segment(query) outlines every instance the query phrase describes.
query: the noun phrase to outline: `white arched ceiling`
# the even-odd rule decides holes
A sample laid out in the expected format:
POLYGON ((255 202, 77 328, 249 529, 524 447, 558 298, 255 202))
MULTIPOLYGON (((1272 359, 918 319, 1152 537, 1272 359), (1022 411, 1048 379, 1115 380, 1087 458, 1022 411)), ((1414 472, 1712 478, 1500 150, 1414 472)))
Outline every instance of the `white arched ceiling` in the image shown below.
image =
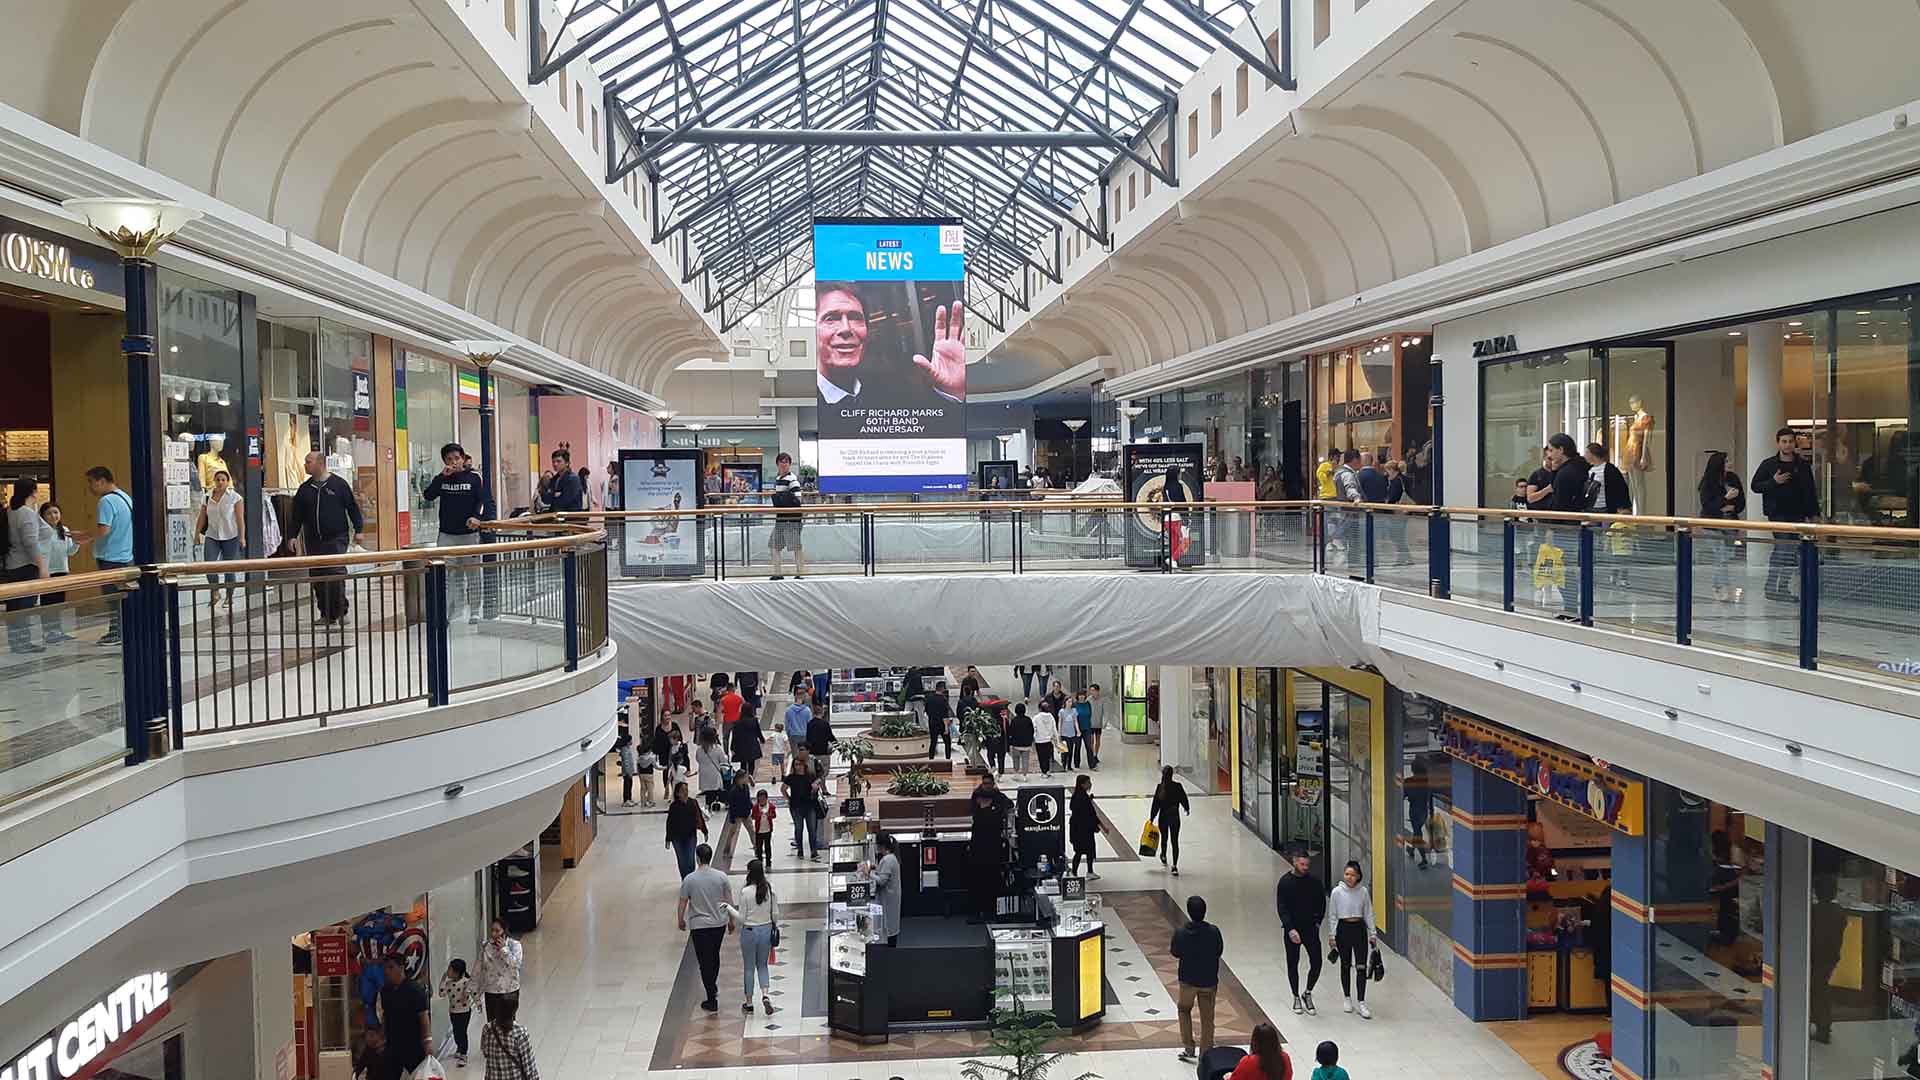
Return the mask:
MULTIPOLYGON (((584 341, 622 348, 626 337, 650 340, 649 355, 672 363, 722 347, 643 248, 621 230, 604 200, 554 163, 549 143, 535 138, 528 100, 469 68, 460 44, 409 0, 89 0, 27 5, 7 28, 24 46, 0 70, 0 100, 280 227, 605 371, 632 360, 580 350, 584 341)), ((498 34, 497 15, 476 32, 498 34)))

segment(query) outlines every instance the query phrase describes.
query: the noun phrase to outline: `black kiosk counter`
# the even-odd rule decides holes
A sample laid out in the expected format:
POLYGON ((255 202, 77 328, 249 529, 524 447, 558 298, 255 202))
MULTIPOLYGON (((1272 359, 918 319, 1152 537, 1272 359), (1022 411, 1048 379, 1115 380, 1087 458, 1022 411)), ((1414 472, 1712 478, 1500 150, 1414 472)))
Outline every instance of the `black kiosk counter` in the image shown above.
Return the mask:
MULTIPOLYGON (((1086 893, 1084 879, 1049 876, 1061 863, 1046 853, 1032 866, 1017 854, 1022 848, 1009 837, 1009 858, 992 913, 974 912, 970 877, 977 868, 951 846, 965 843, 967 832, 895 833, 904 892, 897 944, 889 946, 879 932, 882 912, 863 869, 848 879, 844 895, 828 905, 828 1027, 836 1035, 868 1042, 884 1041, 890 1033, 989 1027, 996 1002, 1008 1007, 1016 994, 1026 1010, 1051 1012, 1060 1026, 1079 1031, 1103 1018, 1104 931, 1098 897, 1086 893)), ((835 834, 878 837, 874 823, 837 819, 835 834)))

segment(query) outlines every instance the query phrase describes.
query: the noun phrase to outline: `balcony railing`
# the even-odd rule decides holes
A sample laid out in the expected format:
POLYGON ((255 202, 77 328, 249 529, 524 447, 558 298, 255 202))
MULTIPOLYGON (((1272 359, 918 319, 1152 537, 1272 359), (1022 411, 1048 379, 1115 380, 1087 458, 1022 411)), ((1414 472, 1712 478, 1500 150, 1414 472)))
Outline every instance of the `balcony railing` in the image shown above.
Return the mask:
POLYGON ((482 545, 131 568, 0 586, 9 651, 0 655, 9 690, 0 701, 0 804, 110 761, 140 762, 195 739, 291 724, 324 725, 337 717, 374 718, 397 707, 443 705, 464 692, 556 670, 571 670, 606 644, 606 534, 590 526, 518 520, 488 525, 482 545))
MULTIPOLYGON (((1081 499, 1070 502, 819 505, 781 511, 762 506, 571 516, 605 526, 619 575, 629 579, 766 578, 773 574, 773 541, 796 524, 807 576, 929 572, 1238 571, 1330 574, 1395 589, 1815 668, 1838 668, 1904 684, 1920 679, 1920 530, 1467 508, 1303 502, 1137 504, 1081 499)), ((782 552, 781 571, 795 573, 791 552, 782 552)))

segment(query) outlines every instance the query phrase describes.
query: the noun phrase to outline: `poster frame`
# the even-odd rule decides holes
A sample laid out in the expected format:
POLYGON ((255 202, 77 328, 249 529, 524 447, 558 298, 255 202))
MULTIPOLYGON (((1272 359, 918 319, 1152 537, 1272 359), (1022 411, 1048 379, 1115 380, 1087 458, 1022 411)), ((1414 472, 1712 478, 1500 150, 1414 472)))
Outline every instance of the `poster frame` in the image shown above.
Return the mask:
MULTIPOLYGON (((1191 502, 1205 502, 1205 446, 1196 442, 1128 443, 1122 447, 1122 472, 1125 498, 1128 503, 1160 501, 1157 497, 1141 498, 1143 486, 1163 472, 1167 462, 1177 458, 1184 474, 1183 478, 1191 487, 1191 502)), ((1147 523, 1139 511, 1126 516, 1125 539, 1126 566, 1137 568, 1163 567, 1163 535, 1158 522, 1147 523)), ((1184 568, 1204 565, 1208 541, 1204 512, 1182 515, 1191 543, 1178 564, 1184 568)))
MULTIPOLYGON (((704 517, 695 520, 695 558, 691 564, 683 566, 630 563, 627 556, 625 529, 646 528, 645 519, 631 519, 622 522, 618 543, 620 570, 624 578, 692 578, 705 576, 707 572, 705 561, 707 537, 710 523, 704 517)), ((657 460, 690 462, 694 469, 694 509, 703 509, 707 504, 704 480, 705 452, 698 448, 623 448, 619 450, 618 464, 622 480, 623 506, 628 488, 626 481, 629 461, 646 461, 657 460)))

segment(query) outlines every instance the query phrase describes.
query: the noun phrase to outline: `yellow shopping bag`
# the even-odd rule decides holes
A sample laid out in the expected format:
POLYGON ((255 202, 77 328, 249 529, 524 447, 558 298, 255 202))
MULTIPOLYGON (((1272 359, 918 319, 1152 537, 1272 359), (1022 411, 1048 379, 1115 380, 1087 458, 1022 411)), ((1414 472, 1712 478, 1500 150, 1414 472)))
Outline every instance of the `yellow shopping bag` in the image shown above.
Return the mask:
POLYGON ((1551 543, 1544 543, 1539 547, 1533 572, 1533 584, 1536 589, 1543 589, 1548 587, 1565 588, 1566 580, 1563 550, 1551 543))
POLYGON ((1141 832, 1138 850, 1142 857, 1151 858, 1156 857, 1161 837, 1161 829, 1154 821, 1145 822, 1141 832))

